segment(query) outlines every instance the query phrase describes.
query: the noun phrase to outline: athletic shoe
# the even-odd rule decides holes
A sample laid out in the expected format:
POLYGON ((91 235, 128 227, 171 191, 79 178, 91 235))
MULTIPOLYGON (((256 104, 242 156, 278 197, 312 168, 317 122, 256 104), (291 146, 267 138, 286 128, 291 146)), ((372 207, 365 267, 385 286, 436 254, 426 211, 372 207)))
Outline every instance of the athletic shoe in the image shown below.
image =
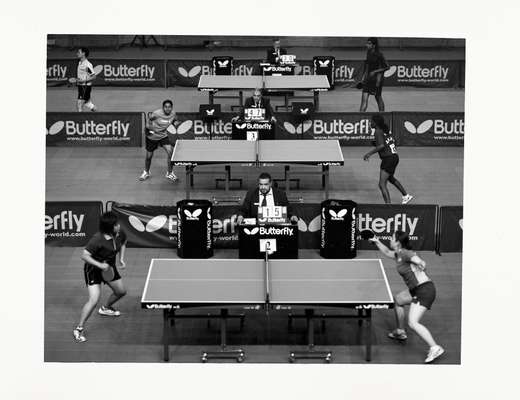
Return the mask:
POLYGON ((429 363, 433 361, 444 353, 445 351, 441 346, 437 345, 432 347, 431 347, 424 362, 427 363, 429 363))
POLYGON ((83 333, 83 328, 76 327, 73 331, 73 335, 76 342, 84 342, 87 340, 83 333))
POLYGON ((410 201, 415 197, 409 194, 408 194, 404 196, 402 196, 402 204, 406 204, 410 202, 410 201))
POLYGON ((150 175, 147 171, 143 171, 139 178, 140 181, 143 181, 149 178, 150 176, 150 175))
POLYGON ((396 329, 389 333, 388 332, 388 337, 395 340, 402 341, 406 340, 407 339, 407 335, 405 331, 404 330, 400 330, 396 329))
POLYGON ((178 178, 173 171, 170 173, 167 172, 165 176, 168 179, 174 182, 178 180, 178 178))
POLYGON ((112 316, 116 317, 121 315, 120 311, 116 310, 112 309, 114 308, 108 307, 103 306, 99 308, 98 313, 102 315, 108 316, 112 316))

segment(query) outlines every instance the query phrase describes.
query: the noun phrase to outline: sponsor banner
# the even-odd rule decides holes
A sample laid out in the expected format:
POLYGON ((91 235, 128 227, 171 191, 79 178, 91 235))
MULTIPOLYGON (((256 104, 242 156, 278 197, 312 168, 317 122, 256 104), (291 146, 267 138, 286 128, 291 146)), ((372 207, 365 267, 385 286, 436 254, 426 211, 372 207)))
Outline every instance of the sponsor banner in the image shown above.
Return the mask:
POLYGON ((236 221, 240 205, 222 205, 213 207, 213 232, 214 248, 238 248, 238 229, 236 221))
POLYGON ((464 113, 436 112, 395 112, 393 119, 393 130, 396 135, 398 145, 411 146, 464 146, 464 113))
POLYGON ((102 212, 102 203, 98 201, 80 201, 76 202, 45 202, 45 244, 52 246, 68 246, 73 247, 84 246, 98 230, 99 219, 102 212))
POLYGON ((387 61, 390 67, 384 74, 385 77, 384 86, 405 86, 428 87, 435 87, 450 88, 460 86, 460 61, 436 61, 414 60, 409 60, 405 61, 387 61))
MULTIPOLYGON (((303 139, 311 139, 320 140, 335 139, 339 140, 342 146, 371 146, 373 139, 374 141, 371 125, 371 118, 374 113, 315 113, 313 121, 296 122, 295 118, 288 114, 277 114, 277 122, 276 139, 299 139, 303 131, 303 139)), ((392 113, 381 113, 390 127, 393 125, 393 117, 392 113)))
POLYGON ((96 86, 117 86, 140 87, 166 87, 165 76, 165 60, 133 59, 96 59, 91 61, 94 67, 94 71, 99 73, 93 83, 96 86))
POLYGON ((116 113, 98 112, 94 113, 60 112, 48 112, 46 115, 46 146, 123 146, 140 147, 142 143, 143 126, 142 113, 131 112, 129 113, 116 113))
POLYGON ((321 217, 321 204, 298 204, 292 204, 294 214, 298 216, 298 225, 299 235, 298 239, 299 243, 299 248, 304 249, 318 249, 320 245, 321 217))
MULTIPOLYGON (((362 75, 363 71, 363 66, 364 62, 362 61, 334 60, 334 85, 344 85, 351 84, 360 79, 362 75)), ((302 67, 301 75, 314 75, 314 70, 313 61, 311 60, 309 61, 304 61, 300 62, 302 67)))
MULTIPOLYGON (((437 205, 396 205, 374 204, 362 204, 358 206, 357 226, 359 231, 367 229, 371 229, 384 242, 388 243, 392 235, 395 230, 401 230, 407 232, 410 237, 410 242, 414 250, 435 250, 436 224, 437 205)), ((373 250, 375 247, 371 242, 363 240, 358 236, 358 248, 364 250, 373 250)))
POLYGON ((201 75, 212 75, 212 63, 211 58, 207 60, 168 60, 166 64, 166 76, 167 86, 178 86, 197 87, 201 75))
POLYGON ((463 236, 463 206, 444 206, 440 208, 440 239, 439 248, 440 252, 462 252, 463 236))
POLYGON ((174 206, 155 206, 126 204, 112 203, 112 210, 118 217, 122 229, 127 234, 128 242, 128 247, 164 247, 177 248, 177 208, 174 206))
POLYGON ((77 67, 78 61, 73 59, 47 59, 47 73, 46 78, 47 86, 60 86, 68 84, 68 79, 77 76, 77 67))
MULTIPOLYGON (((126 59, 90 59, 97 77, 93 82, 94 86, 156 87, 165 87, 166 83, 165 78, 165 60, 126 59)), ((72 77, 77 77, 77 68, 78 60, 74 59, 47 59, 47 86, 56 86, 66 84, 68 79, 72 77)))

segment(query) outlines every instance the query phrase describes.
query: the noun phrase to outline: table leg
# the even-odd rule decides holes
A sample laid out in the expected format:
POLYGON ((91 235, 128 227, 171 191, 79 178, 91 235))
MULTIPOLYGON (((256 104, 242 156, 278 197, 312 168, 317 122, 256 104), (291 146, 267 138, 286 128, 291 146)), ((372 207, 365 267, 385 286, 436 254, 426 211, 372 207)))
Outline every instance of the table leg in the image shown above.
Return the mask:
POLYGON ((169 322, 169 312, 166 308, 164 311, 163 309, 163 360, 166 362, 170 361, 169 360, 169 333, 170 329, 169 322))
POLYGON ((243 107, 243 92, 241 89, 239 92, 239 106, 242 107, 243 107))
POLYGON ((186 199, 189 199, 190 197, 190 185, 191 187, 193 183, 192 179, 192 176, 190 172, 191 167, 190 166, 186 166, 186 178, 185 187, 186 195, 186 199))
POLYGON ((371 361, 371 351, 372 331, 372 313, 371 309, 367 309, 366 312, 367 322, 366 343, 366 361, 371 361))
POLYGON ((230 165, 226 165, 225 168, 225 192, 228 193, 230 188, 230 182, 231 178, 230 165))
POLYGON ((209 91, 209 104, 212 105, 214 104, 214 93, 213 91, 209 91))
POLYGON ((307 323, 307 327, 308 333, 307 331, 309 349, 312 349, 314 346, 314 310, 312 309, 306 309, 305 311, 307 323))
POLYGON ((222 350, 224 350, 226 346, 226 341, 227 337, 226 336, 227 326, 227 322, 228 310, 226 309, 221 309, 221 346, 222 350))
POLYGON ((314 100, 315 110, 317 111, 319 108, 319 91, 314 91, 313 96, 314 96, 314 100))
POLYGON ((288 165, 286 165, 284 169, 285 169, 285 189, 287 196, 289 196, 290 188, 290 166, 288 165))
POLYGON ((329 167, 328 165, 322 167, 322 186, 324 187, 325 191, 325 198, 328 199, 329 197, 329 167))

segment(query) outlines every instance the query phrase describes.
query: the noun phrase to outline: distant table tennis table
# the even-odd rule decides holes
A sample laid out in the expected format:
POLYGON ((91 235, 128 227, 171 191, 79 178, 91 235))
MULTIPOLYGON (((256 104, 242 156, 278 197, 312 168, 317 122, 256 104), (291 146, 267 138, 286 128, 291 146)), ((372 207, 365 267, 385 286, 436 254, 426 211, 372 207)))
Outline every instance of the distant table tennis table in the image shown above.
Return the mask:
POLYGON ((178 318, 207 318, 207 314, 194 315, 176 314, 177 310, 198 307, 221 309, 219 317, 221 325, 221 350, 214 352, 204 352, 201 357, 203 362, 211 358, 233 358, 240 362, 246 357, 243 349, 226 350, 226 321, 234 316, 228 313, 228 309, 239 308, 259 311, 264 310, 267 314, 279 310, 305 310, 305 314, 292 317, 304 317, 307 321, 308 351, 290 351, 289 361, 301 358, 311 358, 331 360, 331 351, 314 351, 314 318, 352 318, 366 322, 365 342, 367 362, 371 360, 372 309, 387 309, 393 307, 392 295, 381 260, 377 259, 300 259, 296 260, 220 259, 152 259, 146 280, 141 302, 142 309, 163 309, 163 341, 164 361, 169 361, 169 342, 171 323, 178 318), (358 314, 317 316, 313 313, 316 308, 355 309, 358 314))
MULTIPOLYGON (((326 75, 265 76, 259 75, 244 76, 224 75, 202 75, 199 80, 198 89, 209 93, 209 103, 214 104, 214 98, 235 98, 239 100, 239 106, 242 107, 244 103, 243 98, 243 91, 258 88, 265 90, 274 92, 279 91, 313 91, 312 96, 290 96, 292 98, 309 99, 313 99, 314 104, 316 111, 319 107, 319 92, 326 91, 331 88, 326 75), (215 93, 220 90, 236 90, 239 92, 238 96, 216 96, 215 93)), ((289 108, 288 100, 289 95, 285 93, 285 108, 289 108)))
MULTIPOLYGON (((200 140, 177 140, 172 155, 172 161, 175 166, 186 166, 186 199, 190 199, 190 189, 193 185, 194 168, 200 165, 221 164, 225 165, 224 183, 226 192, 228 191, 232 180, 230 164, 238 164, 257 167, 278 164, 284 165, 285 192, 290 192, 291 173, 289 164, 295 164, 321 166, 321 172, 309 171, 299 171, 298 175, 318 174, 322 176, 322 186, 325 190, 325 197, 328 198, 329 188, 329 167, 344 165, 344 159, 338 140, 325 140, 317 142, 312 140, 260 140, 256 141, 238 140, 220 140, 216 141, 200 140)), ((212 175, 216 172, 200 171, 196 174, 208 173, 212 175)))

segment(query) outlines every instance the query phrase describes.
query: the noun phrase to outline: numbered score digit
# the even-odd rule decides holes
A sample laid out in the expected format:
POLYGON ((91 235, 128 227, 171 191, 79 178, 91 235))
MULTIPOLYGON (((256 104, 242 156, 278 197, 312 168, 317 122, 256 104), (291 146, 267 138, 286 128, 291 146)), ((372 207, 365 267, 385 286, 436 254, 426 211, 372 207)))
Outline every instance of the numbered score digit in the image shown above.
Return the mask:
POLYGON ((259 240, 260 252, 265 252, 267 247, 269 249, 268 253, 271 254, 276 251, 277 251, 276 240, 277 239, 261 239, 259 240))

